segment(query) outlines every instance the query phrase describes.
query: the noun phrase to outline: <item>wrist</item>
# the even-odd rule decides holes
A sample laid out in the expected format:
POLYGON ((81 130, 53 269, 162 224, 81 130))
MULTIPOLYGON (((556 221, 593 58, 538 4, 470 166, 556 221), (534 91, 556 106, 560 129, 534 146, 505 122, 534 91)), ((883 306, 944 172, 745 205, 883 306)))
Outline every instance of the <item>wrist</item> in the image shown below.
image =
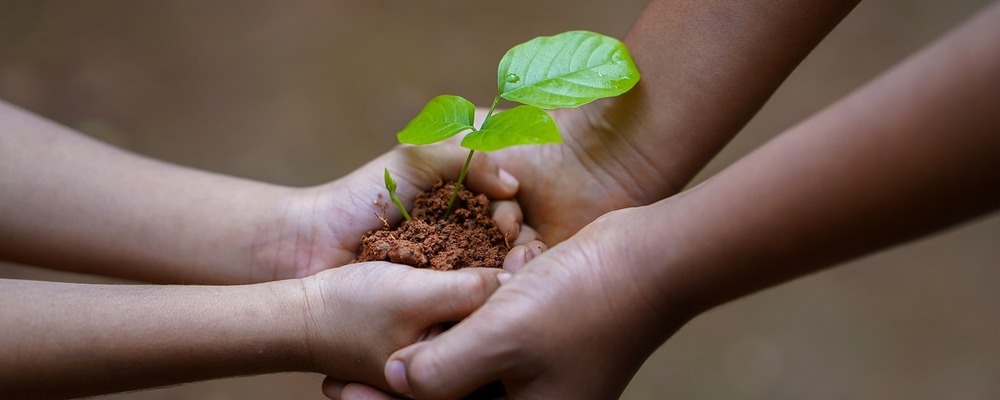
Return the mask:
POLYGON ((326 215, 344 215, 343 212, 328 209, 338 207, 333 201, 327 197, 321 187, 288 189, 272 200, 265 207, 248 248, 252 271, 251 282, 265 282, 286 279, 295 279, 310 276, 322 270, 346 263, 351 259, 349 251, 338 248, 335 234, 327 223, 326 215))
POLYGON ((636 264, 650 266, 647 271, 649 291, 658 294, 656 308, 690 319, 737 296, 740 287, 746 285, 745 280, 734 280, 721 275, 730 271, 746 267, 737 252, 720 234, 731 222, 706 218, 705 207, 691 195, 700 191, 698 187, 640 209, 642 214, 639 218, 648 228, 635 252, 636 264))

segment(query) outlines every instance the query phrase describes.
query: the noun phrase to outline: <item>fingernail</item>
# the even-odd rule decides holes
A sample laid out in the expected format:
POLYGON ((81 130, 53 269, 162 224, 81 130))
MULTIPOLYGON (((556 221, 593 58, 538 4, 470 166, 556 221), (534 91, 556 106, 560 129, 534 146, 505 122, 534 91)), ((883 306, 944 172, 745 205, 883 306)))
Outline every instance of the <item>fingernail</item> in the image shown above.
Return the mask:
POLYGON ((497 278, 501 285, 507 282, 512 278, 512 274, 507 272, 501 272, 497 274, 497 278))
POLYGON ((503 169, 499 169, 499 177, 502 183, 509 188, 516 190, 519 186, 518 180, 513 176, 503 169))
POLYGON ((411 391, 409 386, 405 364, 399 360, 391 360, 386 367, 386 380, 390 387, 395 391, 401 394, 410 395, 411 391))
POLYGON ((537 255, 535 251, 528 246, 526 246, 523 252, 524 252, 523 256, 525 264, 526 263, 530 261, 537 255))

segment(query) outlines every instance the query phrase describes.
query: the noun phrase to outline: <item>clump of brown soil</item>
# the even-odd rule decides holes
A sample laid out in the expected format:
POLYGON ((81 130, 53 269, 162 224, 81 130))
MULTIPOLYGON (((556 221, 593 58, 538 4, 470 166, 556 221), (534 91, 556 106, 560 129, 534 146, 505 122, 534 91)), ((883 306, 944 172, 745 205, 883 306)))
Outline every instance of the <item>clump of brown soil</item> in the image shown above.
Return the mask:
POLYGON ((446 218, 442 218, 446 210, 448 202, 455 184, 438 182, 432 189, 418 196, 411 212, 413 221, 405 221, 399 226, 393 229, 386 228, 369 232, 363 236, 359 256, 354 262, 386 261, 439 270, 450 270, 471 267, 490 267, 501 268, 505 256, 510 248, 491 216, 489 200, 483 195, 474 195, 463 187, 459 192, 452 211, 446 218))

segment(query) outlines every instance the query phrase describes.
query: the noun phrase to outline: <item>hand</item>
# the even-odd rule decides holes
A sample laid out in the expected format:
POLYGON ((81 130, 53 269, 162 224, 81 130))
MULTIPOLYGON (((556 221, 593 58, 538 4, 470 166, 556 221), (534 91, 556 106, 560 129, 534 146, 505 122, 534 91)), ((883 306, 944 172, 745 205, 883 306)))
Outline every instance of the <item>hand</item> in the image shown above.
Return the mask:
POLYGON ((456 398, 486 383, 501 379, 511 399, 594 398, 617 398, 640 365, 663 341, 686 321, 686 314, 663 306, 662 296, 650 282, 637 274, 633 264, 650 262, 635 258, 623 236, 629 230, 643 230, 644 209, 626 209, 601 218, 570 239, 536 258, 526 265, 477 312, 438 338, 411 346, 393 354, 386 368, 387 379, 395 390, 419 398, 456 398))
MULTIPOLYGON (((650 253, 630 248, 623 235, 637 236, 648 219, 645 207, 614 212, 602 217, 568 240, 531 260, 480 309, 450 330, 437 337, 403 349, 392 355, 386 367, 387 379, 394 390, 416 398, 458 398, 490 382, 503 381, 510 399, 593 398, 617 398, 645 359, 689 318, 690 313, 668 301, 648 278, 635 273, 637 263, 656 263, 655 259, 640 259, 635 255, 650 253)), ((324 385, 324 393, 334 400, 389 399, 389 394, 361 385, 328 380, 324 385)), ((517 270, 518 263, 513 262, 507 266, 517 270)))
MULTIPOLYGON (((322 388, 323 392, 330 398, 336 400, 344 399, 349 400, 390 400, 396 397, 380 389, 358 382, 349 381, 342 378, 329 376, 323 381, 322 388)), ((547 250, 547 246, 542 242, 535 239, 525 244, 514 246, 508 254, 504 262, 504 270, 510 273, 518 271, 527 263, 547 250)), ((444 332, 444 325, 437 325, 429 330, 420 340, 432 340, 444 332)))
MULTIPOLYGON (((455 180, 467 156, 467 150, 456 146, 437 145, 414 147, 399 147, 379 157, 340 179, 321 186, 293 191, 277 210, 281 216, 272 228, 262 229, 254 246, 255 259, 259 260, 257 281, 308 276, 329 268, 346 264, 356 257, 361 237, 365 232, 383 227, 382 214, 391 224, 401 220, 400 212, 388 202, 383 181, 383 168, 388 168, 398 184, 397 194, 402 202, 409 207, 418 193, 431 187, 438 180, 455 180), (377 202, 389 205, 384 210, 377 202)), ((475 154, 465 184, 472 191, 484 194, 493 201, 494 218, 512 244, 525 244, 537 235, 530 229, 521 229, 521 210, 514 201, 496 201, 512 199, 518 188, 518 182, 492 162, 488 154, 475 154)))
POLYGON ((416 342, 441 329, 442 324, 461 320, 481 305, 510 275, 502 270, 489 268, 473 268, 444 272, 379 262, 353 264, 325 271, 302 280, 306 295, 308 352, 312 360, 312 369, 340 379, 367 383, 386 389, 382 366, 393 351, 416 342))
MULTIPOLYGON (((615 114, 611 107, 605 107, 599 104, 591 104, 580 108, 550 111, 562 133, 565 143, 557 146, 517 146, 491 153, 499 166, 517 178, 520 184, 517 199, 524 211, 525 222, 537 230, 541 239, 551 246, 568 238, 601 215, 614 210, 647 204, 677 192, 691 176, 684 176, 687 171, 677 171, 672 178, 659 173, 641 149, 637 149, 633 138, 639 130, 631 128, 627 117, 615 114)), ((628 101, 630 94, 613 100, 617 104, 628 101)), ((481 111, 476 117, 486 117, 481 111)))

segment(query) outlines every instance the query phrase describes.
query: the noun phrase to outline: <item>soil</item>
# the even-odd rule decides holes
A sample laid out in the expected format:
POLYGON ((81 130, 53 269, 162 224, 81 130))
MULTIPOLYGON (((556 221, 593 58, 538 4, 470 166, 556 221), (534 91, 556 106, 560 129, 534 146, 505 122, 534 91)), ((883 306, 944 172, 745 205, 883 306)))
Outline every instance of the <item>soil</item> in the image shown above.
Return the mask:
POLYGON ((418 196, 411 211, 412 221, 405 221, 396 228, 390 228, 387 223, 385 228, 369 232, 362 237, 359 256, 354 262, 383 261, 410 265, 419 268, 429 268, 439 270, 451 270, 472 267, 487 267, 502 268, 504 258, 511 247, 491 217, 489 200, 483 195, 476 195, 462 187, 452 211, 446 218, 442 218, 446 210, 448 202, 455 184, 438 182, 432 189, 418 196))

